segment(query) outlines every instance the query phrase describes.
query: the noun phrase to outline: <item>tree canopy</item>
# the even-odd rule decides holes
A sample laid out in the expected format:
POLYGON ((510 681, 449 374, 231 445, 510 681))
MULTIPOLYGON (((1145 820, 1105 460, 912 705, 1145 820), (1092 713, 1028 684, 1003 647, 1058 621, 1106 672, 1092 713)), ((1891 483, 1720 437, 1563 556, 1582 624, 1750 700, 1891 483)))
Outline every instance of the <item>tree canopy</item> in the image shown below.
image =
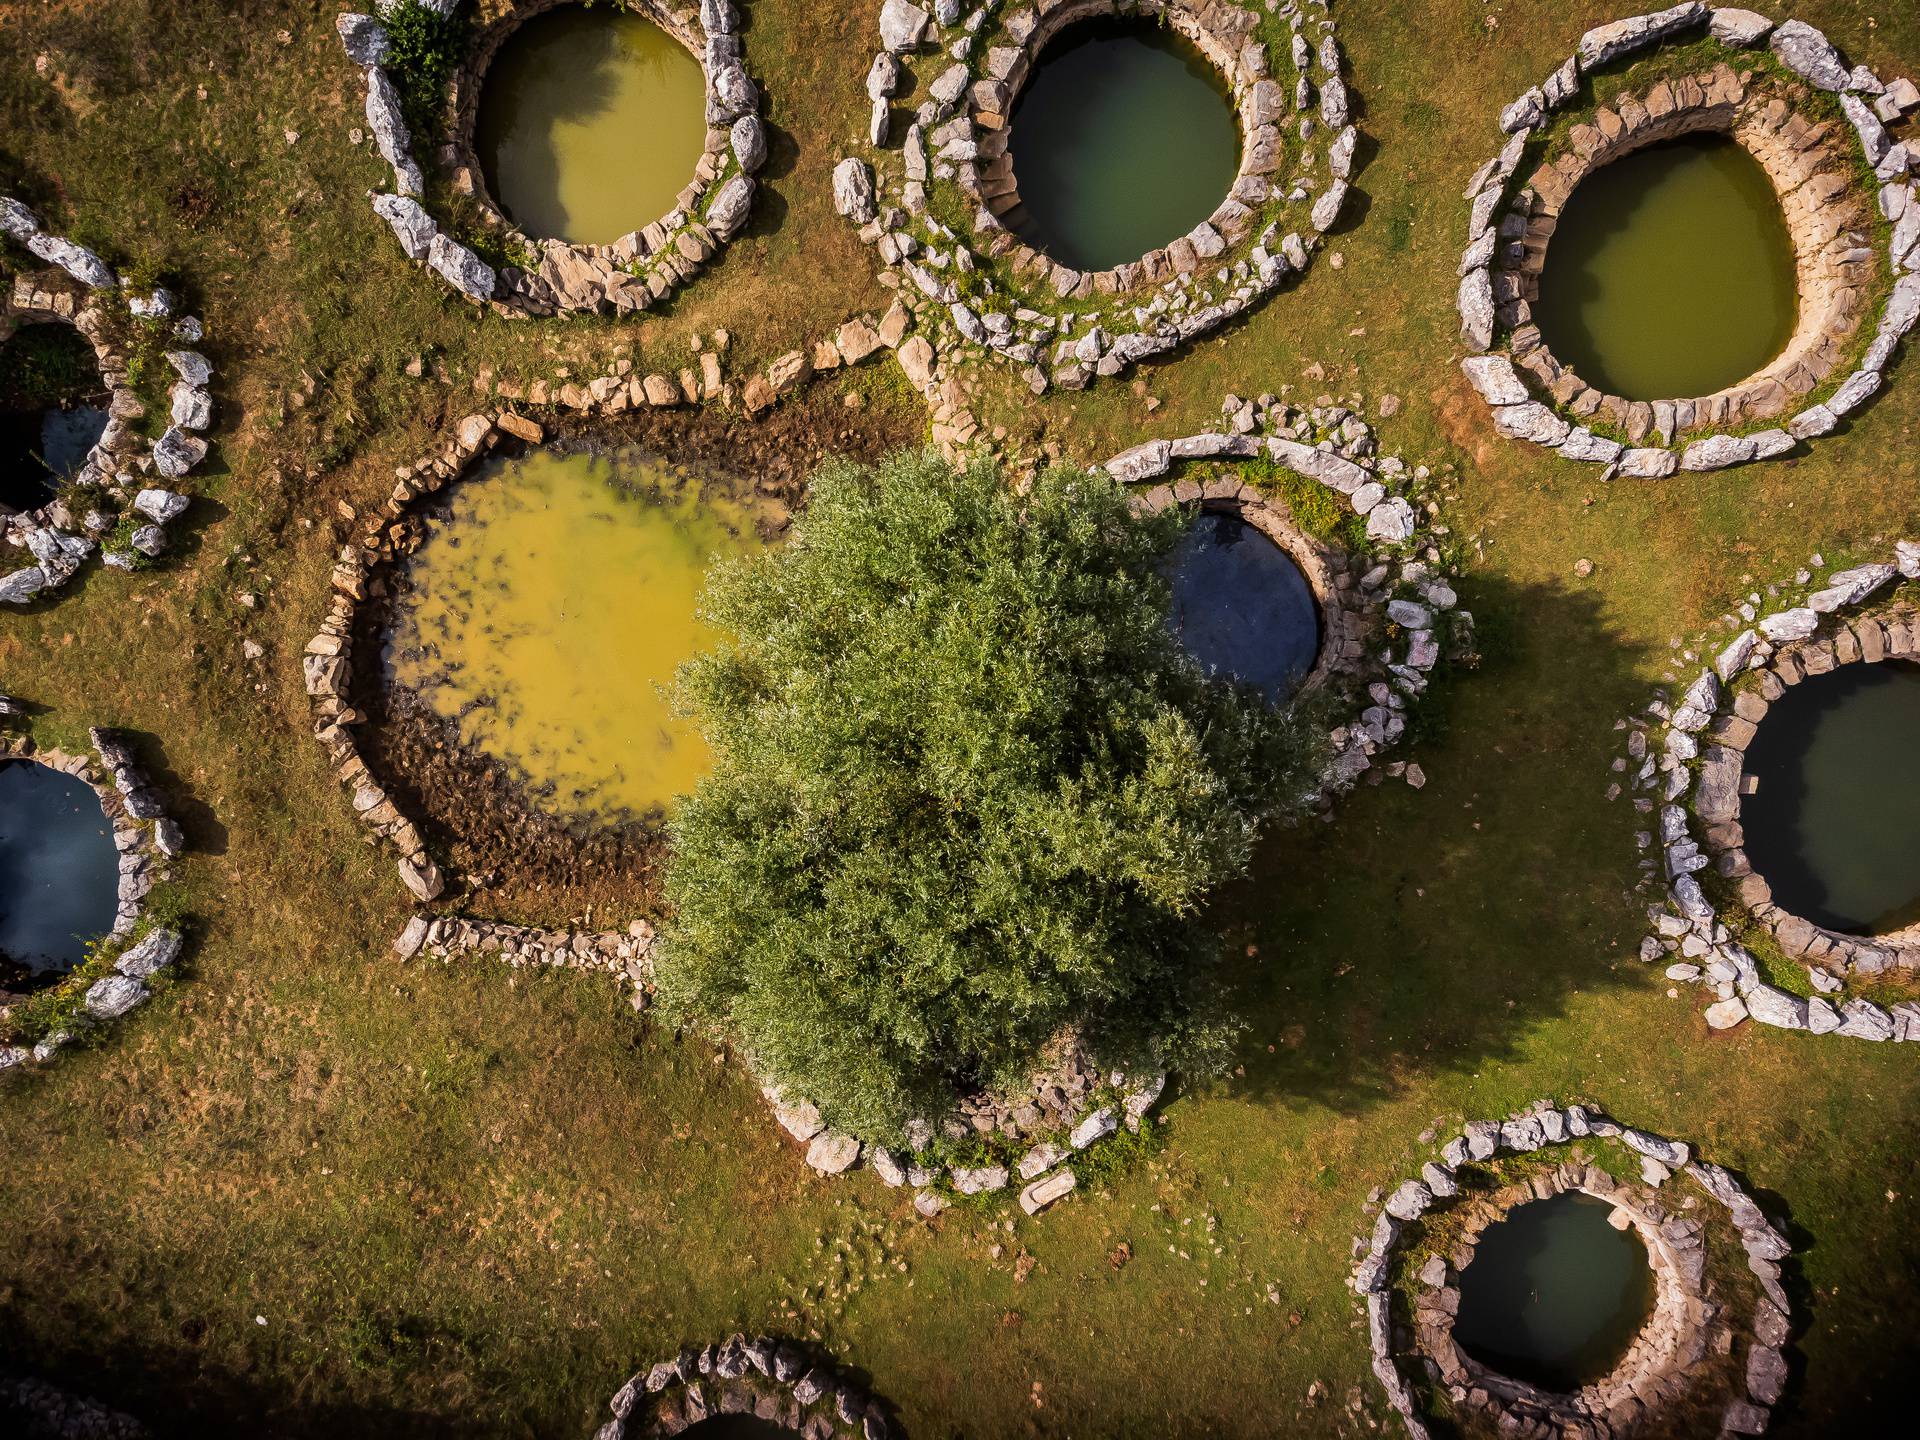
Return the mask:
POLYGON ((1320 748, 1301 719, 1203 674, 1169 631, 1163 562, 1185 523, 1178 514, 1141 515, 1106 474, 1046 470, 1020 495, 987 463, 957 473, 933 456, 906 454, 873 469, 829 465, 785 546, 717 569, 703 600, 707 616, 735 642, 686 666, 679 687, 716 756, 715 768, 675 813, 658 979, 671 1010, 730 1029, 770 1080, 816 1103, 831 1124, 871 1138, 896 1138, 909 1117, 939 1118, 968 1089, 1023 1081, 1050 1040, 1074 1029, 1104 1065, 1208 1067, 1223 1058, 1235 1028, 1221 1001, 1219 942, 1195 918, 1208 891, 1244 868, 1261 818, 1304 792, 1320 748))

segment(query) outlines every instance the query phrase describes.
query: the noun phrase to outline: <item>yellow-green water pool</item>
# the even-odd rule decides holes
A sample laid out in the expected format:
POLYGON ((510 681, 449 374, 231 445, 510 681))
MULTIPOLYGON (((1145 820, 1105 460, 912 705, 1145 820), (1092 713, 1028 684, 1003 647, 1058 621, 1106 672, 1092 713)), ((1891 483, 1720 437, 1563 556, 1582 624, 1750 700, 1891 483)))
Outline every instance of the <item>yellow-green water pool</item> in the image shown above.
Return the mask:
POLYGON ((693 174, 705 146, 704 77, 700 64, 676 39, 642 16, 571 4, 535 17, 508 38, 486 73, 476 125, 476 148, 491 195, 511 220, 530 235, 578 244, 609 244, 668 213, 693 174))
POLYGON ((730 491, 646 454, 630 450, 603 457, 542 451, 490 461, 451 493, 448 513, 413 559, 388 641, 391 679, 421 695, 436 714, 455 723, 462 742, 507 764, 521 776, 540 809, 593 824, 659 813, 692 788, 710 763, 710 753, 690 722, 674 713, 666 692, 680 663, 722 638, 696 616, 696 600, 713 559, 755 551, 762 544, 753 508, 730 491))

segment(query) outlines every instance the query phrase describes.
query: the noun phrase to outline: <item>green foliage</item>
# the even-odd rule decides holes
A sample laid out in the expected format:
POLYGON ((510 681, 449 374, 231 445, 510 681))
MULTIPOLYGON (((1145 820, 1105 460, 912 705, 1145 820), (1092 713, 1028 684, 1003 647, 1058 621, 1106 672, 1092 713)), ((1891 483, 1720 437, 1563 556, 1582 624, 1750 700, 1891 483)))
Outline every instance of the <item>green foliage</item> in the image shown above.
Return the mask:
POLYGON ((1364 518, 1355 514, 1321 483, 1268 459, 1258 459, 1240 466, 1242 479, 1268 497, 1283 502, 1298 526, 1317 539, 1338 545, 1356 554, 1367 550, 1364 518))
POLYGON ((443 138, 447 95, 453 75, 464 58, 468 35, 467 7, 457 7, 451 15, 441 15, 415 0, 404 0, 383 18, 392 47, 387 67, 400 94, 403 113, 419 154, 443 138))
POLYGON ((1159 568, 1185 521, 1178 515, 1141 516, 1106 475, 1047 469, 1021 497, 987 464, 956 474, 931 455, 900 455, 877 469, 828 466, 786 547, 718 570, 704 608, 738 644, 685 666, 680 691, 716 754, 715 769, 675 816, 659 984, 675 1013, 731 1026, 768 1077, 815 1101, 832 1123, 868 1136, 897 1137, 908 1117, 942 1113, 961 1091, 1026 1075, 1050 1039, 1074 1027, 1105 1062, 1120 1066, 1216 1064, 1236 1029, 1219 996, 1218 944, 1194 919, 1209 890, 1245 867, 1261 813, 1303 789, 1318 748, 1301 721, 1202 675, 1165 626, 1168 590, 1159 568))
POLYGON ((36 409, 70 400, 103 388, 92 347, 72 326, 64 324, 36 324, 25 326, 0 349, 0 409, 36 409))

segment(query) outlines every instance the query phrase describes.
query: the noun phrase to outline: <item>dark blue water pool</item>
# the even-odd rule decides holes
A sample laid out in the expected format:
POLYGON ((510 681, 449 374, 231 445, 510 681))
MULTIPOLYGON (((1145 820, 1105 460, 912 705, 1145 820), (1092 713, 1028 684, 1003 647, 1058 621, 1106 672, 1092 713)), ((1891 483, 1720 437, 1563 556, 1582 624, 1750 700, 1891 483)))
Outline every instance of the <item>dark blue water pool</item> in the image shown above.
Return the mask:
POLYGON ((1257 528, 1229 512, 1201 511, 1171 557, 1169 576, 1173 590, 1170 624, 1188 650, 1207 669, 1258 687, 1275 704, 1290 697, 1314 666, 1321 640, 1319 610, 1306 578, 1290 556, 1257 528))
POLYGON ((109 932, 115 919, 118 878, 117 855, 98 797, 86 783, 40 764, 0 761, 0 957, 39 975, 67 970, 84 958, 86 943, 109 932))

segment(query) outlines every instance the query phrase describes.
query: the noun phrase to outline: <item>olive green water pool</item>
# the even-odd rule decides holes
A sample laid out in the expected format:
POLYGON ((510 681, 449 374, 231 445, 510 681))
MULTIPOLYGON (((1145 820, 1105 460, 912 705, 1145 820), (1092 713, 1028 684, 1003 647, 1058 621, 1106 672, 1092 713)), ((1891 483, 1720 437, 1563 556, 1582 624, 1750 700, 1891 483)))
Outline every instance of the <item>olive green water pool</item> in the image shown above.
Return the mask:
POLYGON ((754 551, 760 544, 754 514, 726 491, 647 455, 627 450, 605 458, 542 451, 489 462, 454 490, 443 517, 410 566, 386 652, 392 679, 423 696, 435 713, 454 722, 464 743, 509 765, 548 812, 596 823, 661 812, 694 785, 710 763, 709 751, 689 721, 675 714, 665 692, 679 664, 720 638, 696 616, 696 599, 714 558, 754 551))
POLYGON ((1785 348, 1797 321, 1795 256, 1783 213, 1766 171, 1740 144, 1724 136, 1692 136, 1657 144, 1600 168, 1574 189, 1545 254, 1536 317, 1543 336, 1558 358, 1599 390, 1633 400, 1704 397, 1763 370, 1785 348))
POLYGON ((1920 923, 1920 846, 1916 846, 1916 815, 1920 815, 1920 667, 1904 663, 1849 665, 1793 686, 1772 705, 1748 748, 1746 764, 1758 788, 1741 803, 1745 851, 1755 870, 1766 878, 1777 904, 1792 913, 1845 934, 1885 934, 1920 923))
POLYGON ((1112 268, 1174 241, 1208 218, 1229 191, 1238 170, 1240 145, 1236 116, 1217 72, 1192 44, 1168 28, 1139 20, 1097 20, 1071 25, 1047 46, 1013 110, 1008 140, 1023 210, 1009 217, 1022 237, 1063 264, 1090 271, 1112 268))
POLYGON ((1604 1376, 1616 1366, 1653 1310, 1654 1282, 1645 1247, 1635 1230, 1617 1231, 1607 1221, 1612 1205, 1581 1192, 1568 1192, 1518 1206, 1482 1233, 1469 1264, 1460 1272, 1455 1341, 1474 1358, 1499 1373, 1564 1394, 1604 1376))
POLYGON ((507 39, 486 73, 475 130, 476 148, 490 193, 510 219, 530 235, 578 244, 609 244, 672 210, 679 191, 690 182, 705 145, 704 78, 700 63, 671 36, 644 17, 597 7, 565 6, 532 19, 507 39))

